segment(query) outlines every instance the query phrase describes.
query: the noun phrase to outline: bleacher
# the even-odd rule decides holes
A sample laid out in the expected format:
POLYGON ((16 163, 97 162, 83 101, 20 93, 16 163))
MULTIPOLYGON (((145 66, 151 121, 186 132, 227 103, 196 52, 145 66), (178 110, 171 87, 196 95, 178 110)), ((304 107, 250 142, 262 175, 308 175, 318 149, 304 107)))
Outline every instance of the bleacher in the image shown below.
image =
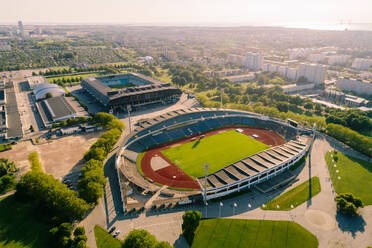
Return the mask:
POLYGON ((208 119, 203 122, 211 129, 216 129, 221 127, 221 124, 216 120, 218 119, 208 119))
POLYGON ((131 150, 135 152, 139 153, 145 150, 146 148, 137 142, 135 142, 131 144, 127 149, 131 150))
POLYGON ((159 133, 155 135, 152 136, 155 141, 159 144, 163 144, 167 143, 171 141, 170 137, 166 134, 166 133, 163 132, 159 133))
POLYGON ((207 125, 203 122, 198 122, 197 125, 197 129, 202 133, 206 132, 210 130, 210 128, 206 126, 207 125))
POLYGON ((185 137, 186 136, 184 132, 183 133, 182 129, 176 129, 172 130, 168 130, 166 131, 168 135, 173 139, 171 140, 177 140, 185 137))

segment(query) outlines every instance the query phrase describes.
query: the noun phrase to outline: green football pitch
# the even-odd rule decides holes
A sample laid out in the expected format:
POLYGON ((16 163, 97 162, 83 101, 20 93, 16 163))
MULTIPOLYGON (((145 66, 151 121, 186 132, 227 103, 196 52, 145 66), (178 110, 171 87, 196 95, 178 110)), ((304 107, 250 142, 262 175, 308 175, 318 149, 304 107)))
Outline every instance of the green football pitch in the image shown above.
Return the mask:
POLYGON ((229 219, 207 219, 201 221, 196 231, 192 246, 192 248, 215 248, 219 247, 250 248, 295 248, 299 247, 304 248, 314 248, 318 247, 318 240, 314 235, 298 224, 293 222, 285 221, 257 220, 229 219))
POLYGON ((164 155, 180 168, 188 175, 195 178, 204 176, 205 172, 203 166, 205 164, 209 164, 208 174, 211 174, 227 166, 244 158, 267 149, 270 147, 244 134, 240 133, 235 130, 230 130, 225 132, 224 132, 197 140, 161 151, 164 155))

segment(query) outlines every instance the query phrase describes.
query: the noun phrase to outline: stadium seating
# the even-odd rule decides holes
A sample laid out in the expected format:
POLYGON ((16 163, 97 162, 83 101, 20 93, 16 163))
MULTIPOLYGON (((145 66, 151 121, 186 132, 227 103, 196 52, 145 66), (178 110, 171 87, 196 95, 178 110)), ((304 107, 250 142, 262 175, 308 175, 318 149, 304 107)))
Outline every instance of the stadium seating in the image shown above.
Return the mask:
POLYGON ((154 140, 159 144, 163 144, 167 143, 171 141, 170 137, 162 132, 156 135, 153 135, 154 140))
POLYGON ((175 140, 183 138, 186 136, 184 132, 183 133, 182 129, 177 129, 173 130, 168 130, 167 133, 173 140, 175 140))

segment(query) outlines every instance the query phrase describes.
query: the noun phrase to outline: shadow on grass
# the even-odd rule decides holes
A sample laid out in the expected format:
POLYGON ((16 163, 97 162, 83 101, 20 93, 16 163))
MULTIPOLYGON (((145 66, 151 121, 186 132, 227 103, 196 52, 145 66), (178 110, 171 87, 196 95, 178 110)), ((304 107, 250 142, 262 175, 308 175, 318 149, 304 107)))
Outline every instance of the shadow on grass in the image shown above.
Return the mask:
POLYGON ((351 233, 352 237, 355 238, 358 231, 362 233, 365 231, 365 227, 366 223, 362 216, 361 215, 349 216, 344 214, 339 211, 337 211, 336 218, 337 223, 338 221, 338 226, 343 232, 347 232, 351 233))
POLYGON ((184 248, 189 247, 189 246, 186 241, 183 235, 181 233, 178 238, 174 243, 173 246, 176 248, 184 248))
POLYGON ((196 148, 200 143, 200 139, 199 139, 193 144, 192 149, 196 148))
POLYGON ((35 218, 39 214, 33 205, 28 203, 18 202, 14 196, 10 196, 0 200, 0 247, 17 247, 40 248, 48 247, 47 243, 49 227, 35 218))
POLYGON ((346 157, 354 162, 359 164, 369 172, 372 173, 372 163, 356 158, 348 155, 344 154, 346 157))

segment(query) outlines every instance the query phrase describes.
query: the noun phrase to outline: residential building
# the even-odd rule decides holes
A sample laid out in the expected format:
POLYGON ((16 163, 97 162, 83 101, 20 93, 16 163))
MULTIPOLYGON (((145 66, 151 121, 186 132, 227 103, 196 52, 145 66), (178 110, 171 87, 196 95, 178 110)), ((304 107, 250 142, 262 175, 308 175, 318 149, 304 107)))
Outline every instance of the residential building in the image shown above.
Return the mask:
POLYGON ((355 79, 353 79, 345 77, 340 77, 337 82, 335 87, 344 91, 352 91, 358 94, 363 95, 372 95, 372 81, 367 81, 355 79))
POLYGON ((328 57, 328 64, 331 65, 337 65, 346 63, 350 57, 350 55, 346 55, 341 54, 337 55, 332 55, 328 57))
POLYGON ((245 63, 245 67, 251 70, 256 71, 260 70, 262 68, 263 62, 263 57, 261 54, 257 53, 248 52, 246 55, 245 63))
POLYGON ((315 86, 315 84, 313 83, 309 84, 305 84, 301 85, 293 84, 282 86, 283 92, 283 93, 288 94, 294 93, 306 90, 313 89, 315 86))
POLYGON ((353 61, 352 66, 352 68, 359 70, 367 70, 370 66, 371 68, 372 63, 372 59, 357 58, 353 61))
POLYGON ((318 64, 301 63, 298 70, 297 74, 297 78, 298 80, 302 76, 306 78, 308 82, 315 83, 315 85, 323 84, 327 70, 327 66, 318 64))

